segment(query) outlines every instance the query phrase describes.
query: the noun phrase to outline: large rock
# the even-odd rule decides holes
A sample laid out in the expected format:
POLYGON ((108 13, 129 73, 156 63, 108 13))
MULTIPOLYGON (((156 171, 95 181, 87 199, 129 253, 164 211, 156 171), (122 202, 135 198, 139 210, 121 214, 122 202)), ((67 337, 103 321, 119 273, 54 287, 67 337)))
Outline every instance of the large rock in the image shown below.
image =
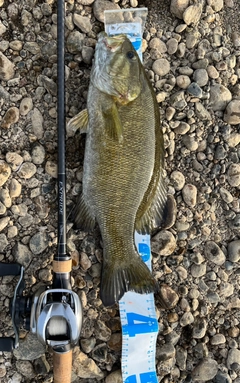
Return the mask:
POLYGON ((1 51, 0 54, 0 80, 7 81, 13 78, 14 76, 14 65, 1 51))
POLYGON ((189 4, 189 0, 172 0, 171 2, 170 9, 171 13, 180 19, 183 19, 183 14, 184 12, 187 8, 189 4))
POLYGON ((232 100, 232 95, 230 91, 224 86, 220 84, 217 84, 210 87, 210 96, 209 103, 211 106, 212 110, 217 111, 224 110, 229 102, 232 100))
POLYGON ((236 125, 240 123, 240 100, 236 99, 237 100, 233 100, 227 105, 224 116, 224 121, 228 123, 229 124, 236 125))

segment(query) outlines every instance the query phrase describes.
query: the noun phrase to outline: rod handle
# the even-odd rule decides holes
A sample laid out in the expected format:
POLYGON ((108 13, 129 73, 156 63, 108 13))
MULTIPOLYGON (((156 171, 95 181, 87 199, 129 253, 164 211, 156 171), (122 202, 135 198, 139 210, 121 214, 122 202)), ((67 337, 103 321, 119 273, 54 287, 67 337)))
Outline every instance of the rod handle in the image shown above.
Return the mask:
POLYGON ((63 353, 58 353, 53 350, 53 369, 54 383, 71 383, 72 367, 72 350, 67 351, 69 352, 63 353))

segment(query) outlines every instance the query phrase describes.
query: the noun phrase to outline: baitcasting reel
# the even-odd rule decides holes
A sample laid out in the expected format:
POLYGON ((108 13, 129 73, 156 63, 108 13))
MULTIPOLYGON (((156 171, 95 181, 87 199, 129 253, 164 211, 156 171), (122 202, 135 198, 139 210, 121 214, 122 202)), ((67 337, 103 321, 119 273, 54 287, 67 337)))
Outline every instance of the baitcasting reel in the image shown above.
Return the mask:
POLYGON ((33 297, 27 297, 22 295, 25 287, 23 276, 24 276, 24 268, 17 263, 11 264, 0 263, 0 277, 10 275, 15 276, 19 276, 19 278, 10 307, 11 316, 15 335, 15 337, 0 337, 0 351, 5 351, 10 352, 19 345, 19 328, 23 328, 34 333, 42 344, 47 344, 52 347, 55 352, 59 353, 63 353, 67 352, 75 346, 79 340, 82 322, 82 307, 78 295, 74 292, 68 289, 63 289, 59 288, 53 289, 40 288, 33 297))

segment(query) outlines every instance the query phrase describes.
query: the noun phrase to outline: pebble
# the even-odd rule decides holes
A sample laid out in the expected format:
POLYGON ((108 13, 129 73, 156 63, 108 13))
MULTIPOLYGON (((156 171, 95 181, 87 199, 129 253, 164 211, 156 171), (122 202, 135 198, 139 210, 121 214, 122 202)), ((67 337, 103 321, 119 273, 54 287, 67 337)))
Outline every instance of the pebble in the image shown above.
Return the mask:
POLYGON ((104 374, 93 360, 93 359, 89 358, 87 355, 82 352, 78 350, 74 352, 73 359, 73 370, 78 377, 88 379, 103 379, 104 375, 104 374))
POLYGON ((186 184, 183 188, 182 190, 182 194, 184 202, 190 207, 194 207, 196 205, 197 199, 197 189, 195 185, 190 184, 186 184))
POLYGON ((207 321, 203 318, 197 317, 194 322, 193 327, 193 331, 192 335, 194 339, 200 339, 204 337, 206 333, 208 325, 207 321))
POLYGON ((223 0, 208 0, 208 4, 212 7, 215 12, 218 12, 223 8, 224 4, 223 0))
POLYGON ((20 344, 19 348, 13 350, 14 357, 18 360, 35 360, 45 354, 45 346, 41 344, 39 340, 38 342, 37 336, 31 332, 29 332, 25 338, 23 339, 25 340, 20 340, 20 344))
POLYGON ((214 335, 211 339, 211 341, 210 341, 212 345, 216 345, 223 344, 226 342, 226 339, 224 335, 222 334, 218 334, 214 335))
POLYGON ((217 265, 223 265, 226 259, 225 255, 218 245, 214 242, 212 241, 208 241, 205 243, 204 252, 204 253, 207 259, 217 265))
POLYGON ((185 98, 184 91, 179 91, 175 93, 170 97, 171 106, 178 110, 183 110, 187 105, 185 98))
POLYGON ((5 206, 7 208, 11 207, 12 203, 12 202, 8 189, 5 189, 1 188, 0 191, 0 200, 5 206))
POLYGON ((58 169, 57 164, 52 161, 48 160, 47 162, 46 160, 45 169, 46 173, 50 175, 51 177, 56 178, 57 178, 58 174, 58 169))
POLYGON ((236 240, 229 243, 228 244, 228 259, 232 262, 238 262, 240 259, 240 240, 236 240))
POLYGON ((92 25, 90 19, 87 17, 82 16, 76 13, 74 13, 73 16, 73 21, 74 23, 81 31, 85 33, 89 33, 92 29, 92 25))
POLYGON ((163 58, 156 60, 153 64, 152 69, 156 74, 162 77, 169 73, 170 69, 170 65, 168 60, 163 58))
POLYGON ((220 84, 215 84, 217 85, 212 85, 210 88, 210 95, 209 102, 212 109, 212 110, 217 111, 224 110, 229 102, 231 101, 232 97, 232 95, 230 91, 224 86, 220 84))
POLYGON ((33 134, 39 139, 41 139, 42 138, 44 133, 43 122, 43 117, 41 113, 38 108, 34 108, 31 113, 31 119, 33 134))
POLYGON ((197 82, 193 82, 187 87, 187 91, 190 95, 200 98, 202 97, 202 93, 203 93, 201 88, 200 88, 199 84, 195 83, 197 82))
POLYGON ((194 322, 194 318, 191 312, 185 312, 182 316, 179 323, 180 323, 181 326, 184 327, 188 325, 193 323, 194 322))
POLYGON ((1 127, 4 129, 8 129, 12 126, 10 125, 17 123, 19 119, 19 109, 16 107, 12 107, 10 108, 9 108, 3 118, 1 123, 1 127))
POLYGON ((43 163, 45 159, 45 150, 43 146, 41 144, 37 143, 33 148, 31 153, 32 161, 35 165, 39 165, 43 163))
POLYGON ((158 294, 162 307, 169 310, 170 309, 174 308, 177 304, 179 300, 179 297, 177 293, 167 285, 165 284, 164 284, 160 286, 160 289, 158 294))
POLYGON ((17 180, 13 178, 10 183, 9 189, 9 193, 11 198, 19 197, 21 194, 22 187, 21 183, 17 180))
POLYGON ((189 0, 171 0, 170 11, 171 13, 180 19, 184 18, 183 17, 183 14, 186 9, 187 8, 189 4, 189 0))
POLYGON ((105 383, 121 383, 123 382, 121 370, 117 370, 115 371, 110 373, 105 379, 105 383))
POLYGON ((227 143, 228 143, 229 147, 236 147, 240 142, 240 133, 233 133, 229 135, 226 139, 227 143))
POLYGON ((211 120, 211 116, 210 114, 202 104, 203 103, 197 102, 195 104, 195 112, 197 116, 200 120, 211 120))
POLYGON ((25 378, 30 379, 34 377, 35 375, 34 370, 32 364, 28 361, 18 361, 17 359, 16 364, 17 371, 21 373, 25 378))
POLYGON ((176 170, 172 172, 170 176, 170 179, 173 184, 175 190, 179 191, 182 190, 185 184, 185 178, 183 174, 179 171, 176 170))
POLYGON ((196 4, 191 5, 185 10, 183 14, 183 18, 184 22, 188 25, 193 24, 197 24, 200 19, 202 12, 202 4, 200 3, 194 3, 196 4))
POLYGON ((233 197, 231 193, 226 189, 223 187, 222 186, 219 190, 221 197, 225 203, 226 202, 228 204, 232 203, 233 201, 233 197))
POLYGON ((188 77, 190 76, 184 75, 180 75, 176 77, 176 84, 182 89, 187 89, 189 86, 191 82, 190 78, 188 77))
POLYGON ((9 165, 3 160, 0 160, 0 186, 3 186, 5 184, 9 177, 11 173, 11 169, 9 165))
POLYGON ((158 233, 152 238, 152 251, 157 254, 167 256, 173 253, 176 248, 176 240, 174 236, 170 231, 166 230, 163 230, 158 233))
POLYGON ((228 369, 233 370, 234 368, 234 364, 238 364, 236 365, 240 366, 240 350, 239 350, 236 348, 232 348, 228 351, 227 360, 227 365, 228 369))
POLYGON ((0 50, 0 80, 7 81, 13 78, 15 73, 14 66, 14 65, 0 50))
POLYGON ((201 87, 205 86, 208 82, 209 78, 208 79, 208 74, 206 69, 196 69, 193 74, 193 78, 196 83, 201 87))
POLYGON ((10 217, 2 217, 4 218, 0 218, 0 232, 7 226, 10 220, 10 217))
POLYGON ((73 31, 69 33, 69 34, 66 41, 66 47, 69 52, 73 54, 77 54, 81 52, 83 46, 84 40, 85 35, 82 33, 78 31, 73 31))
POLYGON ((19 110, 20 114, 20 115, 25 116, 32 110, 33 106, 33 101, 31 97, 25 97, 27 98, 23 98, 20 104, 19 110))
POLYGON ((203 263, 199 265, 195 264, 194 263, 191 267, 191 273, 194 278, 196 278, 204 276, 206 273, 206 264, 203 263))
POLYGON ((157 356, 158 360, 163 362, 164 361, 168 360, 174 357, 175 355, 175 350, 174 346, 170 343, 166 343, 162 345, 161 348, 158 349, 157 356))
POLYGON ((13 254, 15 258, 16 263, 17 262, 26 268, 28 267, 32 260, 33 255, 32 253, 27 246, 19 242, 17 242, 13 248, 13 254))
POLYGON ((29 242, 29 246, 33 254, 36 255, 41 254, 48 246, 49 242, 47 234, 45 230, 44 232, 39 232, 35 234, 31 237, 29 242))
POLYGON ((215 67, 213 65, 209 65, 207 68, 207 72, 209 77, 213 79, 215 79, 219 78, 219 73, 215 67))
POLYGON ((233 187, 238 187, 240 184, 240 164, 238 164, 232 163, 229 167, 227 173, 227 179, 229 184, 233 187))
POLYGON ((171 55, 175 54, 178 48, 178 42, 175 38, 171 38, 167 41, 166 45, 167 47, 167 51, 169 55, 171 55))
POLYGON ((120 9, 119 5, 111 2, 107 0, 95 0, 93 7, 93 12, 96 19, 101 22, 104 23, 104 11, 107 10, 113 10, 120 9))
POLYGON ((23 157, 16 152, 8 152, 6 155, 6 160, 10 165, 13 171, 16 171, 20 166, 23 162, 23 157))
POLYGON ((237 100, 232 100, 227 106, 225 110, 224 117, 224 121, 232 125, 236 125, 240 123, 240 117, 239 113, 240 107, 240 100, 236 99, 237 100))
POLYGON ((29 162, 24 162, 21 166, 19 170, 18 171, 18 175, 22 178, 26 179, 30 179, 36 173, 37 169, 35 165, 33 163, 29 162))
POLYGON ((214 378, 216 375, 218 371, 218 363, 213 359, 207 358, 205 358, 201 360, 193 370, 192 373, 192 377, 193 379, 201 382, 205 382, 210 380, 214 378))

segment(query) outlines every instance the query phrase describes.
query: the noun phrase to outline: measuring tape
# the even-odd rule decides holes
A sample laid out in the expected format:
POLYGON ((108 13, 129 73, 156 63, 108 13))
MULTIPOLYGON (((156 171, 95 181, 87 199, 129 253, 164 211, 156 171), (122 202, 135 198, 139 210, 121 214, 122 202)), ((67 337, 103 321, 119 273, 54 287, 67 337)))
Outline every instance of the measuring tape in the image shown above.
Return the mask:
MULTIPOLYGON (((156 343, 158 332, 158 323, 156 315, 154 297, 153 293, 147 294, 140 294, 133 292, 126 292, 119 302, 120 315, 122 327, 122 371, 123 383, 158 383, 155 365, 156 343)), ((132 43, 142 61, 142 34, 146 16, 147 16, 147 8, 134 9, 104 11, 105 19, 105 30, 108 35, 126 34, 132 43), (125 14, 126 11, 127 18, 134 21, 127 22, 121 22, 126 19, 125 14), (139 16, 142 21, 134 22, 139 16)), ((150 235, 141 235, 135 232, 135 243, 139 253, 143 260, 151 271, 151 262, 150 239, 150 235)))

